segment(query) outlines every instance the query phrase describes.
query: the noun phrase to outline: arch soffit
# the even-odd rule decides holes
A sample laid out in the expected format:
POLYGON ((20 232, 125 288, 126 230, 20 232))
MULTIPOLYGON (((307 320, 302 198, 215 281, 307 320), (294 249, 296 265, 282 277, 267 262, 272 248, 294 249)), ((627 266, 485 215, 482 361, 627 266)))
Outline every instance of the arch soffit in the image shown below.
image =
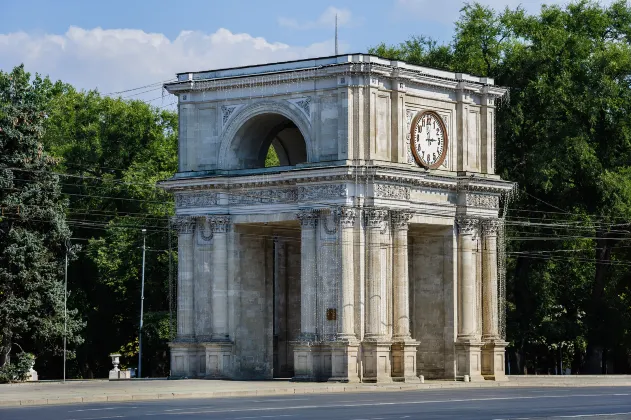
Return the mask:
POLYGON ((219 160, 218 161, 218 168, 223 169, 231 169, 231 162, 226 161, 229 158, 230 146, 239 130, 248 120, 258 115, 268 113, 274 113, 279 114, 291 120, 299 129, 304 139, 307 153, 307 161, 311 163, 313 155, 313 143, 311 135, 311 123, 297 106, 285 100, 279 101, 265 100, 250 104, 237 111, 237 114, 232 117, 227 126, 223 131, 221 136, 219 160))

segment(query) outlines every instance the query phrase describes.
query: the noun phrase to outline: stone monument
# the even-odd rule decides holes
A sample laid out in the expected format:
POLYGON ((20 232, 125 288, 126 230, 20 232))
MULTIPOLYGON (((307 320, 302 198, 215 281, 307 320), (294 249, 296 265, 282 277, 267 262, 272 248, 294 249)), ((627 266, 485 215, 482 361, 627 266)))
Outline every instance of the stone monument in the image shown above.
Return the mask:
POLYGON ((506 91, 487 78, 420 67, 369 55, 355 54, 279 63, 181 74, 164 88, 179 97, 179 173, 159 185, 175 195, 176 215, 172 223, 178 232, 177 336, 170 344, 172 377, 255 379, 285 377, 303 381, 381 382, 418 382, 420 377, 469 380, 505 379, 498 272, 499 198, 514 185, 495 176, 495 105, 506 91), (265 159, 271 146, 277 153, 281 166, 265 168, 265 159))

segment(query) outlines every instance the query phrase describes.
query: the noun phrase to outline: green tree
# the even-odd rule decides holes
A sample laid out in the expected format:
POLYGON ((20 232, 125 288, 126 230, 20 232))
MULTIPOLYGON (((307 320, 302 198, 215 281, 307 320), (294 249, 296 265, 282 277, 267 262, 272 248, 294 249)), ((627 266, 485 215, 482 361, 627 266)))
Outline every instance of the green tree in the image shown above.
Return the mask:
MULTIPOLYGON (((42 141, 48 104, 53 97, 61 92, 63 86, 37 76, 33 80, 21 65, 8 73, 0 72, 0 205, 3 215, 0 221, 0 367, 4 366, 15 345, 39 356, 45 353, 60 353, 64 328, 64 299, 63 264, 67 243, 71 233, 65 221, 66 201, 62 195, 59 179, 52 171, 56 161, 44 149, 42 141)), ((67 336, 71 347, 81 342, 79 332, 83 325, 78 319, 76 310, 69 310, 67 336)))
POLYGON ((108 353, 123 352, 123 366, 135 366, 137 362, 142 253, 142 228, 147 229, 147 248, 145 282, 145 331, 153 332, 143 345, 143 375, 168 375, 168 362, 166 356, 168 334, 162 334, 169 317, 169 240, 168 217, 173 214, 173 197, 155 186, 157 181, 171 177, 177 169, 177 116, 174 112, 154 107, 142 102, 103 97, 96 91, 81 92, 69 89, 52 103, 44 142, 58 160, 57 170, 63 173, 63 192, 69 195, 68 217, 74 225, 75 235, 84 245, 84 251, 71 266, 69 275, 74 303, 83 309, 82 315, 87 323, 84 345, 78 348, 76 363, 72 365, 72 375, 85 378, 106 376, 111 365, 108 353), (162 333, 157 340, 155 330, 162 333))

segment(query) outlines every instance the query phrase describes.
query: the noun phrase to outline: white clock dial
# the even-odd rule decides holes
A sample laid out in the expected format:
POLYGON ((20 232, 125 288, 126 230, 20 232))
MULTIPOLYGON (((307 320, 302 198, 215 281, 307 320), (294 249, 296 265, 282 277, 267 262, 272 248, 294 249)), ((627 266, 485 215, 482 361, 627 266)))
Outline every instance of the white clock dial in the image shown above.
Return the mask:
POLYGON ((411 137, 411 146, 414 157, 419 165, 431 168, 437 167, 444 161, 447 144, 447 135, 444 124, 439 116, 433 112, 425 112, 416 117, 413 122, 411 137))

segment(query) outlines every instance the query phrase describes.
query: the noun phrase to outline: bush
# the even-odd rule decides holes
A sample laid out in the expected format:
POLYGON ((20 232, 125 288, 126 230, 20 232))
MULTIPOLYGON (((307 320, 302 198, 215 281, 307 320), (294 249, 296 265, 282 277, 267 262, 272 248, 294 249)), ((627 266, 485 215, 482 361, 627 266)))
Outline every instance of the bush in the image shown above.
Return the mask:
POLYGON ((35 357, 32 353, 21 352, 16 355, 15 359, 11 363, 7 363, 2 367, 0 369, 0 383, 19 382, 23 382, 28 378, 30 369, 33 365, 35 357))

